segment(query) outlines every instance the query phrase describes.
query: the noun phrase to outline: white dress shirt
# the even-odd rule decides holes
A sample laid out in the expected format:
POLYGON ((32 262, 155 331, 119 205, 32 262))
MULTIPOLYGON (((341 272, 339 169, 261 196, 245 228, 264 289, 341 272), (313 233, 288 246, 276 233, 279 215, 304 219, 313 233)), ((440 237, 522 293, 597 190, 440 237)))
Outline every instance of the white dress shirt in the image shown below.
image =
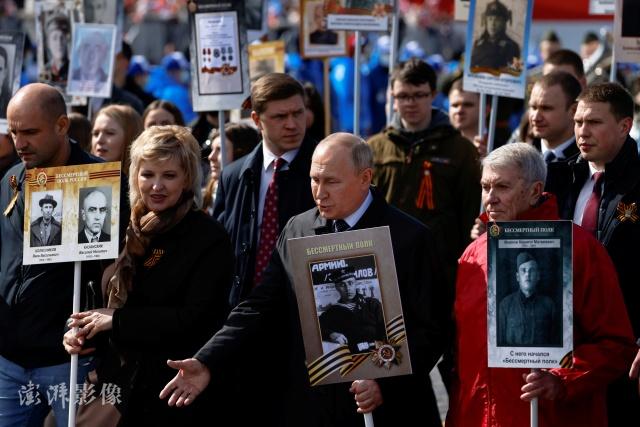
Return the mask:
MULTIPOLYGON (((266 195, 268 190, 268 186, 272 179, 274 171, 274 161, 279 157, 270 152, 263 141, 262 147, 263 155, 263 166, 261 170, 260 189, 258 203, 258 236, 262 220, 266 195)), ((280 157, 287 162, 281 167, 281 171, 289 169, 289 165, 294 159, 300 149, 295 149, 286 152, 280 157)))
MULTIPOLYGON (((588 201, 593 191, 595 181, 593 179, 595 172, 599 172, 589 163, 589 170, 590 174, 589 177, 585 182, 580 192, 575 205, 573 221, 576 224, 581 225, 585 208, 588 201)), ((604 180, 601 184, 604 185, 604 180)))

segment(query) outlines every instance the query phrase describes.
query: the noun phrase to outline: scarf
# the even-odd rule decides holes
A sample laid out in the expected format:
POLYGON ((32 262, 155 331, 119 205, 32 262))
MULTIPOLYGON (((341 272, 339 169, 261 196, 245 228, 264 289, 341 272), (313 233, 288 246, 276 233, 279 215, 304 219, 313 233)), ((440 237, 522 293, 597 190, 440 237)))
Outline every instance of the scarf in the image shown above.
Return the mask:
POLYGON ((193 207, 193 193, 184 193, 176 205, 164 211, 157 213, 148 210, 140 199, 132 209, 129 224, 127 229, 125 246, 116 263, 115 271, 107 286, 107 308, 121 308, 125 303, 129 293, 132 289, 135 272, 135 260, 145 255, 151 241, 155 236, 160 235, 168 231, 181 221, 184 217, 193 207))

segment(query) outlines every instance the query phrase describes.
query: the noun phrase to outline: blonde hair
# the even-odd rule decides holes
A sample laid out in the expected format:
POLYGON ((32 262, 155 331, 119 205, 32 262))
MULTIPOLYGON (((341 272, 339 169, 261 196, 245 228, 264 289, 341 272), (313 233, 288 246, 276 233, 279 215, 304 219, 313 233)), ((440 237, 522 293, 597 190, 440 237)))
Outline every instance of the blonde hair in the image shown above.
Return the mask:
POLYGON ((112 104, 100 109, 96 115, 94 121, 102 114, 103 114, 113 120, 122 128, 124 136, 124 142, 122 158, 122 170, 126 172, 129 168, 129 148, 134 139, 136 139, 143 129, 143 124, 141 116, 132 107, 125 105, 112 104))
POLYGON ((154 126, 147 129, 131 144, 130 156, 131 162, 129 170, 129 193, 130 205, 133 209, 141 199, 140 191, 137 182, 137 178, 142 161, 164 161, 176 158, 184 172, 188 187, 186 191, 193 194, 194 209, 200 209, 202 205, 202 196, 201 187, 202 173, 200 163, 200 149, 199 145, 189 130, 185 127, 174 125, 167 126, 154 126))

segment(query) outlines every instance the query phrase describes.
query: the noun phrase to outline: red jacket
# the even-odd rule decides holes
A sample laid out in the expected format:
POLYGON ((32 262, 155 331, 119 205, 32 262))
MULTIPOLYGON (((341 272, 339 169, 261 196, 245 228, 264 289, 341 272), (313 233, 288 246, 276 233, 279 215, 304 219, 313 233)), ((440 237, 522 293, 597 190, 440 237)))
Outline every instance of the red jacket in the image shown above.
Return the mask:
MULTIPOLYGON (((567 395, 554 401, 539 399, 539 427, 574 426, 606 426, 606 385, 629 369, 636 350, 631 328, 619 287, 615 269, 603 246, 580 226, 573 225, 573 266, 574 337, 573 368, 550 369, 563 380, 567 395)), ((523 375, 529 369, 499 368, 488 368, 487 331, 487 242, 486 233, 466 248, 459 262, 454 310, 456 325, 455 369, 446 426, 520 427, 529 425, 530 403, 520 400, 521 388, 524 384, 523 375)), ((558 220, 556 198, 551 196, 540 205, 522 214, 517 220, 558 220)))

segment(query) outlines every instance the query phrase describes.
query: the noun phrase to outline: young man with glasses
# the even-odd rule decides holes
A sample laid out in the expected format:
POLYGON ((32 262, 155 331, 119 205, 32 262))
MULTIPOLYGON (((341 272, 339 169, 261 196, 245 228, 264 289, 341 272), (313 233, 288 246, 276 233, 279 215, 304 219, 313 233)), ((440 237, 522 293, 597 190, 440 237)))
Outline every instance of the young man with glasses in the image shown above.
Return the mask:
POLYGON ((391 90, 394 100, 395 118, 391 125, 368 141, 374 152, 374 172, 373 181, 387 201, 428 225, 439 239, 447 266, 448 277, 452 287, 455 277, 456 260, 469 242, 469 232, 479 211, 480 197, 478 153, 473 144, 461 135, 450 123, 446 113, 432 107, 436 85, 436 74, 428 64, 415 57, 395 68, 390 80, 391 90))
MULTIPOLYGON (((395 68, 390 80, 391 90, 394 100, 395 118, 391 125, 368 141, 374 153, 374 167, 373 182, 388 202, 424 223, 432 230, 444 264, 443 270, 448 288, 453 293, 457 260, 470 241, 469 232, 479 212, 480 202, 480 172, 477 151, 473 144, 452 127, 445 112, 432 108, 436 85, 436 75, 433 69, 423 61, 413 58, 395 68)), ((447 373, 447 368, 443 367, 440 373, 447 373)))

